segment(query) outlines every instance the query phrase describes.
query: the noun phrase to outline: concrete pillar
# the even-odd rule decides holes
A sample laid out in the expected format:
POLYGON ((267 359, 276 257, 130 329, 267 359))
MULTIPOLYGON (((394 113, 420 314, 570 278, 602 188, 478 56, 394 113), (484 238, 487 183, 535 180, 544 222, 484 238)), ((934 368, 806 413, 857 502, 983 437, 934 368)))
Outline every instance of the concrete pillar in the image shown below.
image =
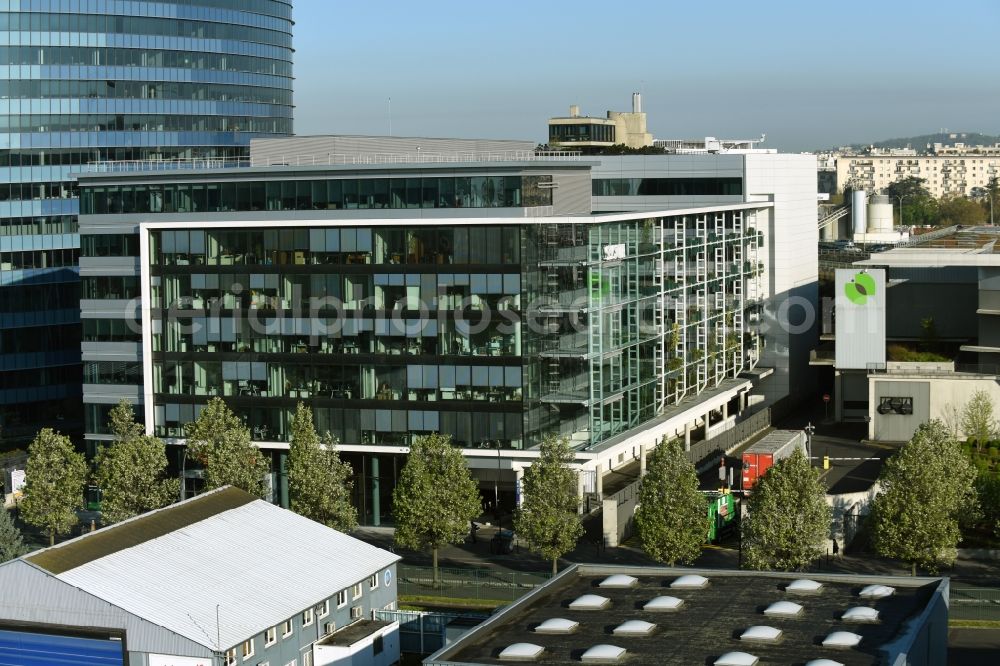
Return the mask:
POLYGON ((611 547, 618 547, 618 509, 617 502, 613 499, 607 499, 602 501, 602 537, 604 545, 611 547))
POLYGON ((728 402, 722 404, 722 416, 724 422, 728 419, 728 402))
POLYGON ((744 390, 739 392, 739 412, 742 413, 746 408, 747 399, 748 391, 744 390))
POLYGON ((640 444, 639 447, 639 472, 640 478, 646 474, 647 462, 647 448, 645 444, 640 444))
POLYGON ((691 443, 691 436, 692 426, 690 422, 685 423, 684 430, 684 451, 690 451, 691 443))
POLYGON ((584 494, 584 469, 577 469, 577 488, 578 510, 578 514, 582 514, 584 508, 583 504, 584 494))
POLYGON ((596 475, 595 473, 596 481, 596 492, 599 498, 603 500, 603 485, 602 470, 602 466, 599 462, 596 467, 596 475))
POLYGON ((371 456, 371 496, 372 518, 372 526, 380 526, 380 489, 379 466, 379 460, 377 456, 371 456))
POLYGON ((706 440, 709 439, 710 415, 708 411, 704 417, 704 423, 703 428, 704 434, 703 438, 706 440))

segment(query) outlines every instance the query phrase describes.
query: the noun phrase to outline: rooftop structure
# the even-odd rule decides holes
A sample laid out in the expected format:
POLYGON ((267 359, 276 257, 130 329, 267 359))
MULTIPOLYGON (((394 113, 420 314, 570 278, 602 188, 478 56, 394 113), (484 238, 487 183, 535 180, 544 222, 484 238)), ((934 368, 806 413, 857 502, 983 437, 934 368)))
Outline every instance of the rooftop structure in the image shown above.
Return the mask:
POLYGON ((238 650, 264 661, 291 660, 320 636, 395 603, 394 567, 399 557, 232 488, 223 488, 103 529, 0 565, 0 585, 5 590, 0 619, 33 635, 51 633, 68 637, 116 636, 133 661, 154 653, 207 658, 238 650), (238 556, 233 551, 238 544, 251 545, 238 556))
POLYGON ((611 645, 618 650, 602 649, 608 663, 626 663, 641 666, 740 663, 800 664, 823 658, 848 666, 882 664, 924 666, 944 663, 947 646, 948 579, 833 575, 810 575, 820 586, 799 584, 799 589, 789 589, 802 576, 788 573, 574 565, 424 661, 429 666, 466 666, 507 663, 574 664, 596 646, 611 645), (597 589, 601 580, 616 572, 638 578, 636 586, 599 590, 609 603, 598 610, 574 609, 569 604, 573 599, 597 589), (535 631, 537 627, 556 616, 579 624, 569 633, 535 631), (667 591, 684 603, 661 610, 647 606, 648 602, 667 591), (703 585, 681 588, 671 583, 694 572, 708 578, 703 585), (527 643, 541 649, 521 652, 521 657, 504 658, 501 653, 513 645, 527 643), (852 610, 860 607, 878 610, 875 622, 865 611, 852 610), (739 661, 735 653, 751 654, 750 660, 739 661), (874 585, 883 596, 865 597, 862 592, 875 593, 874 585), (626 638, 621 631, 623 626, 633 629, 626 638), (848 637, 845 633, 861 637, 858 644, 848 637))
POLYGON ((606 118, 582 116, 577 105, 570 106, 569 116, 550 118, 548 122, 549 134, 548 145, 553 148, 564 148, 592 152, 618 145, 633 149, 653 146, 653 136, 647 131, 645 111, 643 113, 640 93, 632 93, 632 112, 607 111, 606 118))

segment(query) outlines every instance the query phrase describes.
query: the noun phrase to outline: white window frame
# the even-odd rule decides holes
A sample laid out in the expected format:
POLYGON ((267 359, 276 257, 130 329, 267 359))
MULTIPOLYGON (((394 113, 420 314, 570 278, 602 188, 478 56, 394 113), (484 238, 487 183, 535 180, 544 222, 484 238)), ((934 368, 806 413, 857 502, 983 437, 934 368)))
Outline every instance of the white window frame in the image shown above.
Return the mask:
POLYGON ((337 607, 339 608, 345 606, 347 603, 347 589, 338 592, 337 597, 337 607))
POLYGON ((318 615, 319 618, 324 618, 328 616, 330 612, 330 605, 329 600, 325 600, 322 605, 322 608, 318 615))
POLYGON ((356 600, 362 597, 363 591, 363 583, 359 582, 352 587, 352 600, 356 600))
POLYGON ((373 590, 378 589, 379 585, 379 579, 380 577, 378 573, 376 573, 371 576, 369 581, 370 589, 373 590))
POLYGON ((315 619, 315 614, 314 609, 310 607, 302 612, 302 626, 304 627, 312 625, 315 619))
POLYGON ((294 627, 293 620, 289 619, 284 622, 282 626, 282 638, 286 638, 290 636, 294 633, 294 627), (287 632, 285 631, 287 627, 287 632))
POLYGON ((312 666, 313 662, 312 656, 313 656, 311 651, 308 650, 301 653, 301 660, 302 666, 312 666))
POLYGON ((286 666, 296 666, 297 662, 294 658, 292 661, 291 661, 284 665, 286 666))
POLYGON ((237 664, 237 650, 239 649, 234 647, 226 650, 224 657, 224 663, 228 666, 232 666, 237 664))
POLYGON ((276 626, 272 626, 265 630, 264 637, 264 648, 268 647, 276 643, 278 634, 276 626))
POLYGON ((251 638, 243 642, 242 647, 242 659, 246 660, 253 657, 255 653, 254 639, 251 638), (249 652, 247 649, 249 646, 249 652))

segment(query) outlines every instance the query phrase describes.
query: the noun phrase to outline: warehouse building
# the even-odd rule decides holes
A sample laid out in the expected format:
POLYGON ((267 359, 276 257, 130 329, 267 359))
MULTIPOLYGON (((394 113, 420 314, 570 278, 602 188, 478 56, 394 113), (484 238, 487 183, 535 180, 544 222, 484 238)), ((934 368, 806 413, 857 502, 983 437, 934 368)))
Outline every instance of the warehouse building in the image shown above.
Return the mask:
POLYGON ((752 666, 766 664, 931 666, 946 662, 949 582, 946 578, 833 575, 811 575, 807 580, 790 573, 591 565, 573 565, 425 660, 427 666, 533 663, 546 665, 592 663, 626 663, 632 666, 659 666, 703 664, 752 666))
POLYGON ((0 568, 0 652, 3 663, 18 666, 69 663, 80 666, 232 666, 236 664, 318 666, 329 664, 383 666, 399 659, 398 624, 373 621, 373 611, 396 608, 395 567, 399 557, 228 486, 2 564, 0 568))

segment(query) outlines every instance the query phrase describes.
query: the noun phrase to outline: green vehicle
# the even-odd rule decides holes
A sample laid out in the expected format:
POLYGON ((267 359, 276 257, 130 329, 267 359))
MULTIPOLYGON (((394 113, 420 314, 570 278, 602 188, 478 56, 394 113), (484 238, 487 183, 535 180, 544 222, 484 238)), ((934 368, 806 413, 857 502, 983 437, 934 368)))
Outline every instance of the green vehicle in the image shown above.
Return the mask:
POLYGON ((709 526, 707 538, 708 543, 714 543, 732 528, 735 517, 735 505, 733 495, 728 493, 706 492, 709 526))

